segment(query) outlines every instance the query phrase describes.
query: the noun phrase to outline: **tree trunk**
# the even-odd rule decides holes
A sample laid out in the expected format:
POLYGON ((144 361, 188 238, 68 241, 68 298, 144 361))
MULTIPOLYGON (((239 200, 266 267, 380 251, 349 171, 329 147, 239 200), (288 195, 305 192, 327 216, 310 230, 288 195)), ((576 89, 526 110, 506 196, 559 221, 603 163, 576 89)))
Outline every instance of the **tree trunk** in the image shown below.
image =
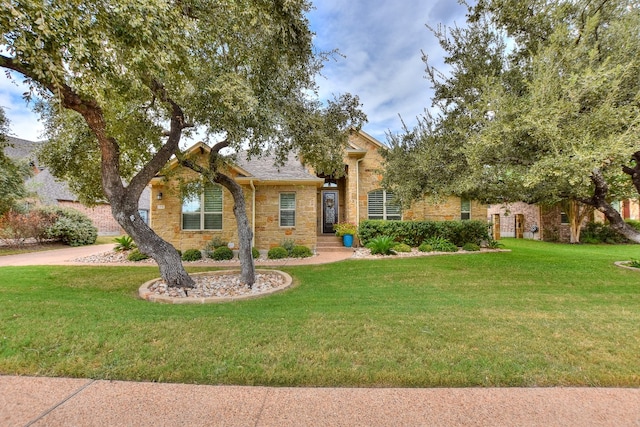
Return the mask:
POLYGON ((603 177, 600 171, 596 169, 592 172, 591 179, 595 186, 594 195, 589 199, 583 200, 583 203, 593 206, 594 208, 603 213, 609 222, 612 229, 633 242, 640 243, 640 233, 624 221, 620 214, 606 201, 606 196, 608 192, 608 186, 603 177))
POLYGON ((239 242, 239 255, 241 270, 241 282, 246 284, 251 288, 255 282, 255 265, 252 254, 252 245, 253 233, 248 219, 244 194, 242 187, 229 177, 218 172, 214 180, 217 183, 222 185, 229 190, 234 199, 234 214, 236 218, 239 242))
POLYGON ((579 201, 572 199, 562 203, 562 207, 570 222, 570 243, 580 243, 580 236, 583 220, 593 211, 593 207, 579 202, 579 201))
POLYGON ((121 202, 122 197, 111 201, 112 214, 120 225, 135 242, 141 252, 151 257, 157 262, 161 276, 169 286, 185 288, 193 288, 195 284, 194 280, 190 277, 184 268, 180 255, 173 246, 161 238, 143 221, 139 214, 137 204, 137 200, 133 203, 121 202))

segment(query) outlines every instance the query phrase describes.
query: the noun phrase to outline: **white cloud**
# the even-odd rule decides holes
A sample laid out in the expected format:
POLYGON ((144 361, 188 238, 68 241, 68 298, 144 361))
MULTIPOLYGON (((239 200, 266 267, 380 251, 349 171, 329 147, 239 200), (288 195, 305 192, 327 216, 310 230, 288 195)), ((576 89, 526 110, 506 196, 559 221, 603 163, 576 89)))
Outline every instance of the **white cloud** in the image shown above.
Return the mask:
POLYGON ((0 73, 0 105, 4 110, 6 115, 10 122, 9 125, 11 135, 24 139, 34 141, 42 139, 42 133, 44 129, 42 123, 38 121, 38 116, 30 110, 33 104, 28 105, 21 94, 28 91, 28 87, 24 85, 19 77, 11 80, 4 73, 0 73))

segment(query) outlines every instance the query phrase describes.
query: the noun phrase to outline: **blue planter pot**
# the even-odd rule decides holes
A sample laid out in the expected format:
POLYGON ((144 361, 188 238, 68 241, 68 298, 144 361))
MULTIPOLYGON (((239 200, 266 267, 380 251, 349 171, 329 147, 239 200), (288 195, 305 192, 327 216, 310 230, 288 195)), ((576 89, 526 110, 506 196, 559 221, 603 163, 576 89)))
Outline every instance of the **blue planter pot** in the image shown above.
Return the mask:
POLYGON ((345 235, 343 235, 343 245, 346 247, 352 247, 353 243, 353 235, 347 234, 345 235))

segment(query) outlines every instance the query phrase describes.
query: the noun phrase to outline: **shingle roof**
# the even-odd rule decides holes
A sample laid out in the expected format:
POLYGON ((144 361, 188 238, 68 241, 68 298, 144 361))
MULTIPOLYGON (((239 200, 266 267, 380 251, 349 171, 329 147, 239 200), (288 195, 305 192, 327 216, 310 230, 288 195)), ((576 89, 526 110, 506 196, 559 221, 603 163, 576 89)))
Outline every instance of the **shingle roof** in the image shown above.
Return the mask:
POLYGON ((23 160, 25 159, 31 162, 38 168, 37 152, 42 146, 44 142, 38 141, 30 141, 9 136, 6 137, 8 144, 4 149, 4 153, 10 158, 14 160, 23 160))
POLYGON ((237 165, 248 172, 254 177, 263 180, 305 180, 314 179, 318 177, 308 172, 308 171, 302 163, 295 155, 290 153, 284 165, 280 166, 275 166, 275 156, 267 155, 260 157, 252 157, 251 160, 247 160, 246 152, 240 152, 237 156, 237 165))

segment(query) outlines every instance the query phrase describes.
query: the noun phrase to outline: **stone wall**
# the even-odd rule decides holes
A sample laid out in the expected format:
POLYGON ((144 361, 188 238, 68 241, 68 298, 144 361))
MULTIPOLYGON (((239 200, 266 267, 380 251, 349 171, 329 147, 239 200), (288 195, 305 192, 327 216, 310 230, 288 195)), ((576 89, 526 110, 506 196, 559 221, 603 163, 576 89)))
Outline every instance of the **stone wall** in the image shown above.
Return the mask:
POLYGON ((522 202, 500 205, 493 205, 489 206, 488 211, 489 221, 495 213, 500 215, 500 231, 501 237, 515 237, 515 217, 518 213, 524 215, 524 238, 536 239, 540 240, 542 235, 541 230, 543 226, 540 215, 540 208, 536 205, 529 204, 522 202), (534 233, 531 230, 533 226, 538 226, 538 231, 534 233))
MULTIPOLYGON (((428 199, 423 200, 413 203, 412 206, 403 213, 403 219, 410 220, 425 220, 436 221, 461 220, 461 200, 459 197, 451 196, 437 203, 428 199)), ((470 219, 475 220, 487 221, 487 205, 472 200, 471 205, 470 219)))

